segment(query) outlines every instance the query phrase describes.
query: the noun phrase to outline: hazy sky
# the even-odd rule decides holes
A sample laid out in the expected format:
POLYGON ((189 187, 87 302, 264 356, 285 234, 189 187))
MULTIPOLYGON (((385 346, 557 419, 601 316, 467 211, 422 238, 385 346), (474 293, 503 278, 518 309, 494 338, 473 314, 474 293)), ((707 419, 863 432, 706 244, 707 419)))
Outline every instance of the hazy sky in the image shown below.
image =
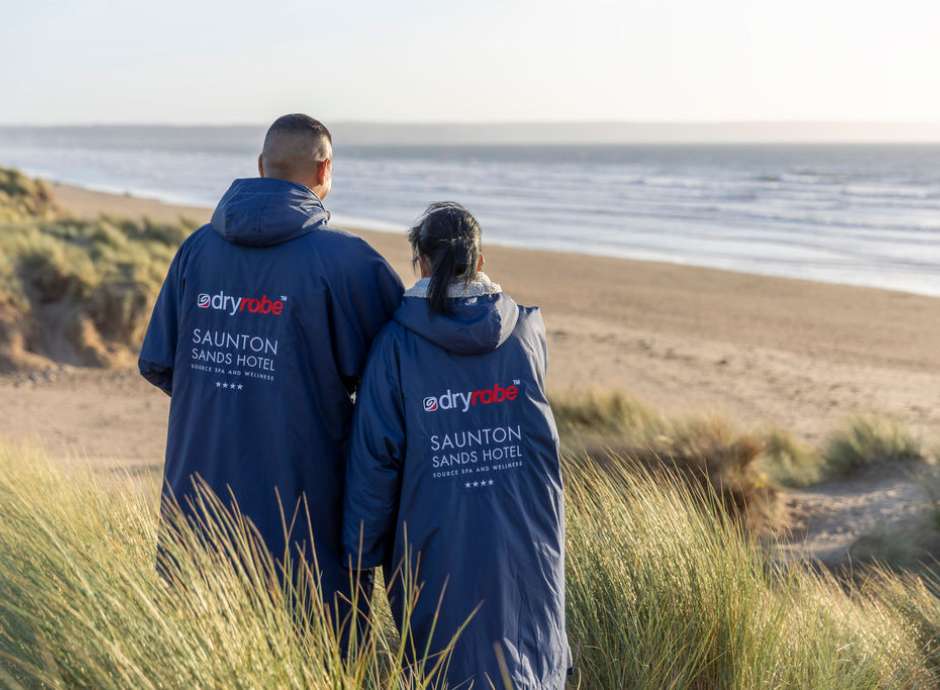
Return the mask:
POLYGON ((389 0, 278 1, 122 0, 0 0, 0 123, 170 122, 175 123, 262 123, 283 112, 302 110, 329 121, 740 120, 940 121, 940 1, 781 0, 466 0, 462 2, 389 0))

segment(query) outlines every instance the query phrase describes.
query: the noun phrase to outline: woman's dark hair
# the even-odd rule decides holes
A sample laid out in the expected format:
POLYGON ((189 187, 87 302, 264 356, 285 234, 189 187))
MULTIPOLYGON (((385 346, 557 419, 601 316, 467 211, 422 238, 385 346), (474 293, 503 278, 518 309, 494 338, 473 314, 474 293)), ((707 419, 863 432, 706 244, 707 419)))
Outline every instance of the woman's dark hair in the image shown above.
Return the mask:
POLYGON ((468 285, 475 277, 481 250, 480 245, 481 230, 479 224, 472 214, 461 205, 454 202, 438 202, 430 205, 409 232, 409 239, 413 254, 413 266, 417 266, 421 257, 425 257, 431 264, 431 274, 428 295, 429 309, 436 313, 449 313, 451 309, 448 299, 448 289, 453 282, 461 280, 468 285))

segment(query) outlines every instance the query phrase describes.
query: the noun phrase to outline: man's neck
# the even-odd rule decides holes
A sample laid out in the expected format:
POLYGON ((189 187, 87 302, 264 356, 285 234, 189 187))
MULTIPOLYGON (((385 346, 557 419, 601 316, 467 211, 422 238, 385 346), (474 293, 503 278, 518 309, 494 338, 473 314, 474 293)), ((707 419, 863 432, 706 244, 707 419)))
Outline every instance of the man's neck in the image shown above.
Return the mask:
POLYGON ((263 175, 263 177, 283 180, 289 182, 303 186, 315 194, 318 199, 322 201, 324 197, 324 185, 311 185, 310 180, 297 178, 285 175, 269 174, 271 175, 263 175))

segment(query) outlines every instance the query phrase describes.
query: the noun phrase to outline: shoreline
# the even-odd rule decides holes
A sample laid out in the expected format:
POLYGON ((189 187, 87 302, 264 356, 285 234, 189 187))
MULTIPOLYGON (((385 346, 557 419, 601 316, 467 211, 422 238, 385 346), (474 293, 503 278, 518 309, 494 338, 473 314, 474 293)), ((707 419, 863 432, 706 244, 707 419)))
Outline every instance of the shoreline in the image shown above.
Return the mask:
MULTIPOLYGON (((530 247, 525 242, 508 239, 488 240, 488 246, 610 259, 714 270, 730 273, 840 286, 854 287, 930 297, 940 299, 940 283, 933 289, 909 289, 902 287, 868 284, 861 280, 854 282, 815 276, 790 275, 781 271, 757 271, 712 263, 691 261, 686 258, 654 255, 645 257, 641 251, 622 251, 600 248, 566 246, 564 242, 530 247)), ((158 193, 144 190, 120 190, 110 185, 87 185, 58 180, 39 171, 23 169, 24 173, 43 180, 58 190, 64 190, 70 197, 75 193, 101 194, 107 197, 133 200, 130 211, 174 221, 179 219, 174 209, 185 209, 187 218, 193 216, 207 220, 214 205, 172 199, 158 193)), ((408 228, 404 225, 361 217, 334 215, 331 226, 364 234, 405 234, 408 228)), ((109 206, 114 202, 104 202, 109 206)), ((81 206, 87 205, 79 200, 81 206)))
MULTIPOLYGON (((487 273, 520 303, 541 305, 549 342, 548 389, 555 397, 588 391, 621 391, 668 415, 724 416, 740 429, 779 427, 814 445, 851 415, 872 413, 894 417, 928 439, 940 425, 940 299, 911 293, 764 276, 685 265, 486 245, 487 273)), ((55 381, 26 382, 0 381, 0 438, 41 438, 55 453, 77 447, 92 457, 161 458, 167 413, 167 398, 134 375, 83 370, 59 376, 55 381)), ((185 206, 50 183, 57 204, 78 216, 148 216, 157 221, 176 221, 181 214, 197 222, 207 220, 210 210, 200 206, 185 206)), ((403 234, 358 231, 398 270, 406 284, 413 282, 410 249, 403 234)))
MULTIPOLYGON (((112 191, 103 186, 86 186, 57 180, 40 175, 35 175, 53 188, 56 196, 65 208, 81 216, 95 216, 100 212, 118 215, 145 216, 157 221, 174 222, 182 218, 203 223, 207 222, 214 207, 197 203, 178 202, 159 197, 128 192, 112 191)), ((876 286, 765 273, 756 273, 734 268, 708 266, 675 259, 646 258, 606 253, 589 249, 574 250, 563 247, 528 247, 522 242, 493 240, 487 243, 484 236, 486 246, 503 249, 602 259, 691 269, 770 279, 899 294, 940 300, 940 287, 937 294, 876 286)), ((330 226, 367 237, 383 235, 403 236, 408 232, 408 227, 380 221, 335 217, 330 226)))

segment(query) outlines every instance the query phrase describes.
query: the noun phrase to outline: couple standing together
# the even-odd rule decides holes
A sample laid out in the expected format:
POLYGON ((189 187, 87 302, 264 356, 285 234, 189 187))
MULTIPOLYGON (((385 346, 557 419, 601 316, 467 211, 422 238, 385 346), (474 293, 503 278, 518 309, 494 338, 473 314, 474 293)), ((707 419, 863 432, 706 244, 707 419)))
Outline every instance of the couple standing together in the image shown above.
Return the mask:
POLYGON ((451 657, 447 678, 450 687, 502 688, 503 669, 518 690, 561 690, 571 661, 565 630, 564 515, 557 432, 544 389, 546 338, 539 310, 518 305, 484 274, 478 221, 458 203, 433 203, 408 234, 420 280, 406 291, 388 263, 360 238, 328 227, 329 214, 322 204, 332 184, 332 140, 325 126, 304 114, 280 117, 267 132, 256 178, 236 180, 218 204, 209 224, 189 236, 175 256, 156 304, 140 355, 140 373, 171 396, 165 473, 166 489, 187 513, 198 476, 220 497, 232 498, 257 528, 274 558, 304 559, 317 565, 322 596, 329 610, 340 611, 351 596, 350 568, 366 571, 383 568, 397 625, 408 625, 416 651, 441 652, 467 620, 451 657), (421 592, 410 620, 403 620, 402 572, 414 573, 421 592), (290 533, 283 523, 306 509, 316 543, 312 549, 303 514, 290 533))

